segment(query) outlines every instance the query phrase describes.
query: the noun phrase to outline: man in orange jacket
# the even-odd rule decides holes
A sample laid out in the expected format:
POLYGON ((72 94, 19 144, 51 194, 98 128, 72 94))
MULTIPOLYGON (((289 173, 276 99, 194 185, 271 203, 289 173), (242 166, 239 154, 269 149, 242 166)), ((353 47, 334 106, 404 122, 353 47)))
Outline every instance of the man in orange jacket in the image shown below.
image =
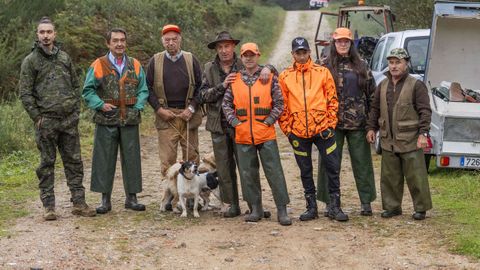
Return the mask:
POLYGON ((296 160, 301 172, 301 178, 306 201, 307 209, 300 217, 301 222, 318 218, 318 211, 316 201, 316 191, 313 179, 313 171, 311 155, 312 144, 315 144, 321 155, 322 160, 325 160, 330 201, 329 211, 329 217, 338 221, 348 221, 348 216, 342 212, 340 205, 340 185, 339 180, 340 162, 338 150, 336 146, 334 130, 337 123, 338 102, 334 80, 328 69, 316 64, 311 61, 309 44, 305 38, 299 37, 292 40, 292 55, 294 59, 294 63, 280 74, 279 83, 284 99, 284 110, 278 121, 281 129, 288 138, 293 148, 296 160))
POLYGON ((234 80, 225 93, 222 106, 226 119, 231 126, 235 128, 235 138, 238 160, 238 164, 243 196, 252 208, 250 213, 245 220, 251 222, 257 222, 264 216, 259 173, 259 155, 265 175, 270 186, 277 209, 277 216, 280 224, 287 226, 293 224, 288 216, 286 206, 289 202, 289 198, 278 149, 274 124, 282 112, 283 108, 283 97, 278 85, 277 75, 271 75, 267 84, 262 84, 259 79, 262 67, 257 64, 260 54, 258 47, 255 43, 246 43, 242 45, 240 54, 244 68, 237 73, 234 80))

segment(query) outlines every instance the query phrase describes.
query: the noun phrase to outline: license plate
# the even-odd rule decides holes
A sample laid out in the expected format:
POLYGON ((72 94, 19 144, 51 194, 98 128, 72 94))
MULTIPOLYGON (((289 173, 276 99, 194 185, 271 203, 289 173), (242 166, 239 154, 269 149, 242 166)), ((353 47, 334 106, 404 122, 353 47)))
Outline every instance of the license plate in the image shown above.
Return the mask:
POLYGON ((460 161, 460 165, 465 167, 469 167, 480 168, 480 157, 461 157, 460 161))

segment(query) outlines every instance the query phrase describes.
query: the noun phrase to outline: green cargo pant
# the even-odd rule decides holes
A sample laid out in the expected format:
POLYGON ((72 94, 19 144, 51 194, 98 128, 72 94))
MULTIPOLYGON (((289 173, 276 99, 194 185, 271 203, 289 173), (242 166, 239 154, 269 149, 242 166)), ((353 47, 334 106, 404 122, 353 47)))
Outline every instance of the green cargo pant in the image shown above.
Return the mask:
POLYGON ((260 181, 258 152, 266 178, 272 191, 273 196, 276 206, 286 205, 290 202, 279 154, 278 148, 276 140, 272 140, 258 145, 254 145, 236 144, 238 159, 238 163, 240 175, 243 197, 250 205, 258 205, 262 204, 262 193, 260 181))
POLYGON ((57 147, 62 159, 67 183, 72 195, 72 201, 84 201, 85 196, 83 183, 83 165, 81 157, 80 144, 78 129, 79 118, 77 113, 73 113, 63 118, 42 117, 40 127, 36 129, 36 144, 40 152, 41 162, 36 171, 39 180, 40 198, 44 207, 55 207, 54 182, 54 169, 56 158, 57 147))
POLYGON ((237 160, 236 155, 234 136, 234 128, 227 128, 225 134, 211 133, 213 149, 214 153, 217 171, 219 178, 219 185, 222 202, 229 204, 237 204, 238 206, 239 200, 235 160, 237 160))
POLYGON ((138 193, 142 191, 141 160, 140 153, 139 132, 138 125, 133 125, 121 127, 117 126, 109 126, 97 124, 95 129, 93 154, 92 161, 91 190, 95 192, 108 193, 112 191, 115 173, 118 150, 120 146, 120 153, 123 181, 125 193, 138 193))
POLYGON ((401 205, 404 191, 404 181, 406 180, 412 199, 415 211, 419 212, 428 210, 432 208, 432 203, 427 174, 424 159, 424 154, 422 149, 407 153, 394 153, 382 149, 381 176, 381 189, 382 205, 384 210, 394 210, 401 209, 401 205))
MULTIPOLYGON (((342 151, 345 139, 347 137, 348 147, 354 177, 361 204, 370 203, 376 199, 376 192, 370 146, 366 140, 366 131, 362 130, 348 130, 336 129, 335 137, 338 149, 339 149, 340 163, 342 159, 342 151)), ((321 156, 319 154, 319 161, 317 189, 317 199, 325 203, 329 202, 328 187, 328 183, 325 166, 321 160, 321 156)))

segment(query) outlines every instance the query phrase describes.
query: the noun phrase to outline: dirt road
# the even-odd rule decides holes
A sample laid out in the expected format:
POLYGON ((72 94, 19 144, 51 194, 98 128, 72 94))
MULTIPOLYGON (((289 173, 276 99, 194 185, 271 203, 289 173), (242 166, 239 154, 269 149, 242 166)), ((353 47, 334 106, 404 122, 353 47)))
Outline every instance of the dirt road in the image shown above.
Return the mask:
MULTIPOLYGON (((213 211, 201 212, 199 219, 189 218, 183 219, 172 213, 162 213, 158 212, 161 193, 159 164, 156 137, 153 133, 141 136, 144 191, 138 198, 147 205, 147 211, 141 214, 123 209, 124 196, 120 168, 118 168, 113 198, 113 209, 111 213, 93 218, 81 218, 70 215, 71 208, 65 181, 60 180, 56 186, 58 221, 44 222, 41 217, 42 209, 38 198, 32 201, 30 214, 26 217, 18 219, 16 225, 10 229, 11 236, 0 239, 0 269, 28 269, 32 268, 53 269, 480 269, 480 264, 471 262, 467 258, 449 253, 447 244, 435 223, 436 210, 431 211, 425 221, 414 222, 409 214, 412 210, 410 197, 405 193, 404 216, 386 220, 380 218, 381 205, 379 198, 373 203, 374 217, 363 217, 359 215, 359 200, 353 180, 347 152, 345 153, 341 176, 344 209, 352 219, 346 223, 333 222, 323 217, 314 221, 300 222, 297 217, 304 211, 305 206, 299 175, 290 146, 284 136, 279 131, 278 140, 291 201, 289 210, 294 218, 294 224, 289 227, 279 226, 274 217, 255 224, 245 223, 241 217, 226 220, 213 211)), ((286 29, 270 62, 280 67, 288 65, 291 39, 298 35, 305 35, 313 46, 312 34, 315 28, 314 12, 288 12, 286 29), (305 26, 301 28, 289 27, 296 25, 305 26)), ((201 153, 211 152, 210 134, 202 127, 200 131, 201 153)), ((275 216, 274 205, 268 185, 263 178, 264 204, 275 216)), ((99 199, 99 195, 88 192, 88 202, 95 207, 99 199)), ((90 169, 90 160, 85 160, 86 170, 86 187, 89 187, 90 169)), ((378 188, 379 170, 379 157, 373 155, 378 188)), ((242 204, 242 210, 246 210, 246 205, 242 204)))

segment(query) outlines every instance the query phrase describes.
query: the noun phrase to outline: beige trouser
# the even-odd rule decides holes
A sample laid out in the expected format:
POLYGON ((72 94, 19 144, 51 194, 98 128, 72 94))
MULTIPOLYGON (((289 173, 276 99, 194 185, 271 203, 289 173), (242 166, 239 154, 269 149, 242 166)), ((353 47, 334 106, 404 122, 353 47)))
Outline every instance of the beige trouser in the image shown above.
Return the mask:
MULTIPOLYGON (((186 161, 186 160, 199 162, 198 145, 198 128, 189 130, 188 135, 189 144, 186 142, 187 136, 187 122, 178 117, 171 121, 170 122, 170 127, 166 129, 158 130, 159 154, 161 165, 161 170, 162 176, 165 176, 167 169, 177 161, 177 154, 178 144, 180 144, 182 151, 182 160, 186 161), (187 155, 187 146, 188 148, 188 158, 187 155)), ((176 114, 177 112, 173 109, 176 114)))

